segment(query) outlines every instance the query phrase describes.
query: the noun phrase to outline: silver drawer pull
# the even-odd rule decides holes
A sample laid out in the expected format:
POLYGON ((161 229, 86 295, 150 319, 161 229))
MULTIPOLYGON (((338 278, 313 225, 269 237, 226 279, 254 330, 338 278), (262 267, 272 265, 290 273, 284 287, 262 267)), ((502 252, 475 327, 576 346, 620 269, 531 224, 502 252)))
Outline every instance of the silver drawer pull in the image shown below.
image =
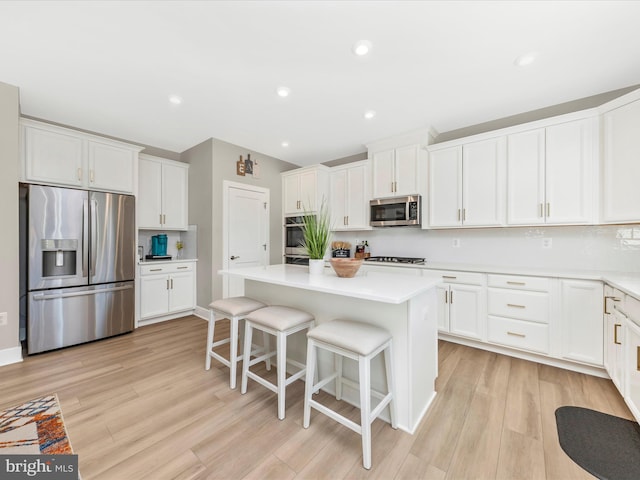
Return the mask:
POLYGON ((527 307, 523 305, 511 304, 507 304, 508 307, 516 308, 520 308, 523 309, 527 307))
POLYGON ((151 269, 148 271, 152 272, 161 271, 163 270, 161 268, 157 268, 155 269, 151 269))
POLYGON ((181 266, 177 267, 177 269, 187 269, 190 267, 186 266, 181 266))
POLYGON ((519 333, 508 331, 507 330, 507 334, 513 336, 522 337, 520 338, 524 338, 527 336, 524 334, 519 333))
POLYGON ((452 276, 442 275, 442 278, 445 279, 454 279, 454 280, 458 278, 456 276, 452 276))
POLYGON ((509 285, 513 285, 524 286, 527 284, 525 282, 509 281, 505 282, 509 285))

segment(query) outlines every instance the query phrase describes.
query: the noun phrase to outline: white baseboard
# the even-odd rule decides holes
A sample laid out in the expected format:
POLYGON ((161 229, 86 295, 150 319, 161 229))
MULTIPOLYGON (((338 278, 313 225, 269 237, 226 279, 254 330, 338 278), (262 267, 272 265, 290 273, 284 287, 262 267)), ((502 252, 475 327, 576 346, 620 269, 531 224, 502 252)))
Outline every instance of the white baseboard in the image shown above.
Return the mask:
POLYGON ((209 309, 204 307, 196 306, 195 310, 193 313, 194 315, 199 317, 207 321, 209 320, 209 309))
POLYGON ((22 347, 20 346, 10 348, 1 350, 0 351, 0 366, 16 363, 23 361, 22 352, 22 347))

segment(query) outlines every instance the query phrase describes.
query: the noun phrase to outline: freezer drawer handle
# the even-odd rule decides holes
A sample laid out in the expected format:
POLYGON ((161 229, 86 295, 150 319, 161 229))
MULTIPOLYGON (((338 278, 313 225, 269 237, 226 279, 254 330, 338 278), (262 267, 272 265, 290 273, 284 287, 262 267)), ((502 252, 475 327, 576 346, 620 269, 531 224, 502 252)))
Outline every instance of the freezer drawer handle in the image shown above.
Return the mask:
POLYGON ((104 289, 100 289, 84 291, 66 293, 56 294, 42 294, 34 295, 33 298, 35 300, 46 300, 79 296, 83 296, 96 294, 101 293, 106 293, 124 290, 132 289, 134 287, 131 285, 126 285, 128 286, 115 287, 104 289))

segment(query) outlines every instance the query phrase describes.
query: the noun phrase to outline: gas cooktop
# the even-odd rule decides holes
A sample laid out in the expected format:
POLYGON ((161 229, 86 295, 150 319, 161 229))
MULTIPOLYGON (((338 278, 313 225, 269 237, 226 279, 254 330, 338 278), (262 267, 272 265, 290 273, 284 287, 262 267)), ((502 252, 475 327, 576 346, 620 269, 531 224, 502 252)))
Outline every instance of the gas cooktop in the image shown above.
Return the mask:
POLYGON ((365 258, 365 261, 376 262, 394 263, 417 264, 425 264, 425 258, 402 257, 384 256, 375 256, 373 257, 365 258))

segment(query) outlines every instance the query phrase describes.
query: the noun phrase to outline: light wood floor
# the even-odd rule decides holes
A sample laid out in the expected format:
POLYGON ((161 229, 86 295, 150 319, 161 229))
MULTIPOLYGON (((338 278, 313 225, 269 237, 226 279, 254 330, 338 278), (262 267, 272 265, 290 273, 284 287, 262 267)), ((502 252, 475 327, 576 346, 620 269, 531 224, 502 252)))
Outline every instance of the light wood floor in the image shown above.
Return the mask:
MULTIPOLYGON (((438 396, 415 436, 394 429, 378 419, 373 426, 373 467, 369 472, 362 468, 360 436, 315 411, 308 431, 302 428, 303 382, 297 381, 288 389, 286 420, 277 421, 275 395, 251 381, 246 396, 228 388, 228 370, 216 362, 210 371, 204 371, 206 322, 193 316, 141 328, 132 334, 26 358, 24 362, 0 368, 0 409, 52 391, 58 394, 73 448, 78 455, 82 479, 269 479, 314 478, 445 479, 568 479, 593 478, 574 464, 559 448, 554 417, 555 408, 562 405, 584 406, 627 418, 633 418, 611 381, 515 359, 446 342, 439 343, 440 373, 437 383, 438 396)), ((357 420, 358 410, 345 404, 336 407, 357 420)), ((336 401, 323 393, 319 394, 335 407, 336 401)))

